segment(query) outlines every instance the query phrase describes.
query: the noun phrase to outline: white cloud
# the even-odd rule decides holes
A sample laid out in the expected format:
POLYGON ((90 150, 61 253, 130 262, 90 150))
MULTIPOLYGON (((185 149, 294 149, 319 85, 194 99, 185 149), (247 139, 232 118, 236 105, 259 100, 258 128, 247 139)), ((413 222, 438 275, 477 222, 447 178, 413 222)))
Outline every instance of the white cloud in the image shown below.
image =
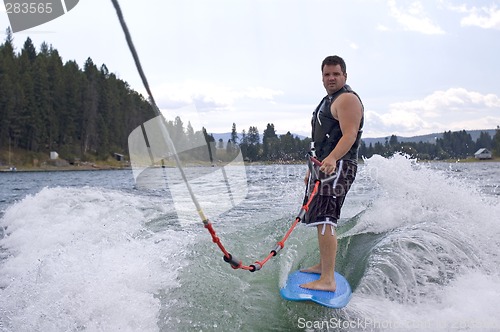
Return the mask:
POLYGON ((377 30, 382 31, 390 31, 390 29, 386 26, 382 24, 378 24, 376 28, 377 30))
POLYGON ((440 26, 432 22, 425 11, 421 2, 417 1, 413 1, 405 8, 400 8, 395 0, 389 0, 388 4, 390 11, 390 15, 394 17, 399 24, 403 26, 405 30, 419 32, 425 34, 444 34, 445 32, 440 26))
POLYGON ((473 109, 479 111, 497 107, 500 108, 500 98, 493 94, 483 94, 473 91, 469 91, 463 88, 451 88, 445 91, 437 91, 421 100, 398 103, 391 104, 391 108, 419 113, 423 112, 424 116, 428 116, 432 117, 440 114, 440 112, 455 111, 459 111, 469 109, 473 109))
POLYGON ((172 121, 178 115, 185 125, 190 122, 195 131, 201 130, 201 127, 205 127, 209 133, 221 133, 230 132, 234 122, 237 127, 237 132, 248 131, 250 126, 256 126, 261 134, 264 131, 268 123, 273 123, 278 134, 284 134, 288 131, 294 134, 306 136, 310 136, 310 122, 311 112, 309 110, 314 109, 314 105, 302 105, 270 103, 265 101, 259 101, 249 104, 244 104, 242 108, 213 109, 201 111, 193 104, 176 109, 161 109, 167 120, 172 121))
POLYGON ((446 8, 452 11, 465 15, 460 22, 461 26, 474 26, 479 27, 485 29, 500 29, 500 8, 495 4, 489 6, 475 7, 477 6, 469 7, 465 4, 456 5, 452 3, 447 3, 446 8))
POLYGON ((229 109, 238 101, 243 99, 248 100, 258 100, 273 101, 275 97, 283 94, 284 92, 263 87, 248 87, 240 89, 216 84, 208 82, 188 80, 177 84, 164 84, 154 88, 158 103, 160 108, 174 108, 184 106, 190 104, 195 104, 200 110, 209 109, 229 109))
POLYGON ((474 7, 465 11, 469 14, 461 20, 461 26, 477 26, 484 29, 500 29, 500 9, 494 5, 488 8, 485 7, 479 8, 474 7))
POLYGON ((411 112, 392 109, 386 113, 381 113, 376 111, 366 110, 365 113, 365 120, 364 137, 371 137, 386 136, 392 134, 403 135, 404 137, 406 133, 418 134, 428 133, 431 129, 427 122, 422 119, 419 115, 411 112))
MULTIPOLYGON (((243 128, 247 130, 250 125, 255 126, 264 131, 266 123, 274 123, 280 126, 280 130, 291 130, 295 127, 283 127, 290 124, 290 105, 277 104, 275 98, 284 92, 259 86, 240 88, 232 87, 201 81, 186 80, 181 83, 175 84, 170 83, 159 86, 153 87, 153 92, 158 105, 168 120, 172 120, 178 115, 186 126, 189 121, 195 130, 200 130, 203 125, 209 132, 217 133, 222 132, 230 132, 232 123, 236 123, 240 132, 243 128)), ((302 122, 308 124, 307 120, 302 122)))
POLYGON ((407 135, 426 134, 433 132, 439 132, 447 130, 478 129, 488 129, 495 128, 500 122, 500 97, 494 94, 485 94, 460 88, 451 88, 444 91, 436 91, 422 99, 390 104, 388 112, 366 111, 367 131, 368 136, 385 136, 389 134, 407 135), (370 127, 378 129, 369 133, 370 127))
POLYGON ((460 121, 452 122, 449 127, 443 127, 443 131, 448 130, 452 130, 475 129, 495 129, 500 123, 500 116, 487 116, 487 117, 465 120, 467 121, 460 121))

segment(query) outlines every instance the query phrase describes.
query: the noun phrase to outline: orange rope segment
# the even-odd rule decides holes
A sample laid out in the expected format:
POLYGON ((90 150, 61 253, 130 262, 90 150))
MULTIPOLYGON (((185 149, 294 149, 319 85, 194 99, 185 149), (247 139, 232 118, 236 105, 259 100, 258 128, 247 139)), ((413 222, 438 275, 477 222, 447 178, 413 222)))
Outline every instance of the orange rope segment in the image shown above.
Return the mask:
POLYGON ((241 261, 232 256, 226 249, 217 235, 212 225, 208 219, 203 220, 204 226, 209 232, 212 238, 212 240, 219 248, 223 252, 224 256, 223 258, 225 262, 229 263, 233 269, 241 269, 253 272, 260 270, 272 257, 276 256, 279 251, 284 248, 285 243, 297 225, 302 219, 307 211, 312 200, 317 193, 321 181, 316 181, 313 190, 306 203, 302 206, 300 211, 294 222, 283 237, 270 252, 266 258, 261 261, 257 261, 253 264, 249 265, 243 265, 241 261))

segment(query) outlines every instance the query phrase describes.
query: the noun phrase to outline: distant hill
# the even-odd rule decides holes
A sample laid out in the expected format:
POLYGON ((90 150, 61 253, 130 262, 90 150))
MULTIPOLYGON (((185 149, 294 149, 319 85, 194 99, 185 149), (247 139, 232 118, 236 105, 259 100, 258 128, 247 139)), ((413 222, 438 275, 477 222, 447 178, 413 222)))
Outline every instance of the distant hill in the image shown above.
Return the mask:
MULTIPOLYGON (((443 137, 443 132, 439 133, 434 133, 425 135, 411 136, 412 137, 397 136, 398 142, 412 142, 435 143, 436 139, 443 137)), ((487 132, 492 138, 496 133, 496 129, 487 129, 483 130, 466 130, 466 132, 470 134, 473 141, 476 141, 479 137, 481 132, 487 132)), ((387 141, 390 137, 390 135, 388 136, 372 138, 362 138, 362 139, 368 147, 371 143, 373 145, 378 142, 384 145, 387 138, 387 141)), ((217 143, 221 137, 225 145, 231 137, 231 133, 211 133, 215 139, 217 143)), ((306 138, 306 136, 291 134, 295 137, 298 137, 302 140, 306 138)), ((241 132, 237 134, 241 139, 241 132)), ((262 141, 262 133, 261 136, 261 143, 262 141)))
MULTIPOLYGON (((409 137, 397 136, 398 142, 412 142, 435 143, 436 139, 443 137, 443 133, 435 133, 431 134, 423 135, 409 137)), ((471 135, 472 140, 475 141, 479 138, 481 132, 487 132, 492 138, 496 133, 496 129, 487 129, 483 130, 466 130, 467 133, 471 135)), ((390 136, 383 136, 385 137, 369 138, 364 138, 362 139, 367 146, 376 144, 378 142, 384 145, 386 140, 390 138, 390 136)))
MULTIPOLYGON (((227 142, 231 137, 231 133, 211 133, 213 136, 216 142, 218 142, 220 138, 221 139, 222 139, 225 145, 227 142)), ((302 140, 306 138, 305 136, 295 134, 291 133, 294 137, 298 137, 302 140)), ((262 138, 263 136, 261 133, 260 135, 260 142, 262 142, 262 138)), ((238 133, 238 136, 241 140, 241 133, 238 133)), ((283 134, 277 134, 279 136, 283 134)))

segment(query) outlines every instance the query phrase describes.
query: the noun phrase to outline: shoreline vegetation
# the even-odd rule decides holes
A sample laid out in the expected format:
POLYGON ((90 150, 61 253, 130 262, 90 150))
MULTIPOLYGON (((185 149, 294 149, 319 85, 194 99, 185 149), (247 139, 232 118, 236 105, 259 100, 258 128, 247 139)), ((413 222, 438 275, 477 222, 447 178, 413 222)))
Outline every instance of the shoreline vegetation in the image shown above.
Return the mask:
MULTIPOLYGON (((57 159, 51 160, 49 156, 41 153, 33 153, 19 150, 11 151, 8 157, 10 151, 0 150, 0 159, 5 160, 11 160, 10 164, 0 164, 0 172, 7 172, 11 171, 24 172, 64 171, 88 171, 111 170, 123 170, 132 169, 129 161, 119 161, 114 158, 110 157, 106 160, 100 160, 79 162, 74 162, 70 163, 63 159, 57 159)), ((430 163, 436 162, 449 163, 497 162, 500 162, 500 157, 495 157, 491 159, 477 159, 471 156, 466 158, 452 158, 440 160, 423 160, 415 159, 419 162, 430 163)), ((251 162, 247 161, 241 163, 245 166, 262 165, 305 164, 305 160, 289 160, 283 161, 277 160, 275 161, 255 161, 251 162)), ((227 163, 216 162, 212 163, 208 162, 198 162, 196 163, 187 163, 183 166, 188 167, 216 166, 227 163)), ((171 161, 165 163, 164 167, 176 167, 175 162, 171 161)), ((360 159, 360 163, 363 163, 363 159, 360 159)), ((155 167, 162 167, 162 165, 158 165, 155 167)))

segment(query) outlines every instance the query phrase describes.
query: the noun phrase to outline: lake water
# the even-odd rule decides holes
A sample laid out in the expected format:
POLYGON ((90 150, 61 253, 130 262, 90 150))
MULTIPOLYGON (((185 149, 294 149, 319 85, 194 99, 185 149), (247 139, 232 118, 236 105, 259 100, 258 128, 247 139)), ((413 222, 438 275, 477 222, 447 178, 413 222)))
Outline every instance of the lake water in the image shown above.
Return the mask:
MULTIPOLYGON (((360 166, 358 177, 346 200, 340 224, 337 270, 346 276, 353 289, 353 298, 346 308, 335 310, 309 304, 284 301, 278 291, 290 271, 316 263, 318 255, 316 231, 299 225, 286 243, 284 249, 257 273, 235 270, 222 260, 222 255, 204 228, 185 189, 176 186, 174 169, 159 169, 169 180, 155 188, 144 189, 134 182, 132 171, 28 172, 0 173, 0 331, 376 331, 500 331, 500 223, 500 163, 417 163, 402 156, 386 159, 376 155, 360 166)), ((187 171, 205 175, 193 180, 195 192, 201 194, 200 201, 226 248, 247 265, 264 258, 286 232, 298 214, 303 197, 305 165, 240 166, 247 178, 231 185, 210 178, 210 174, 220 172, 219 168, 192 168, 187 171)))

